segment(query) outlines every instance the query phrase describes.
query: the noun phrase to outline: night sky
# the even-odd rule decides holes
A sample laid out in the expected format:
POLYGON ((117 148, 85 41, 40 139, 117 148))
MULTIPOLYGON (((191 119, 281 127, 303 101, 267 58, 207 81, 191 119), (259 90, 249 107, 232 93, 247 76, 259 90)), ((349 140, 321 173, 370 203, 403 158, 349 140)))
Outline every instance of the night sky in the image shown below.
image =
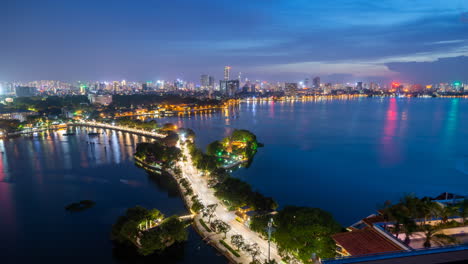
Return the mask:
POLYGON ((225 65, 230 65, 235 76, 240 70, 248 79, 265 79, 273 81, 297 81, 320 75, 324 81, 342 82, 399 80, 424 83, 468 80, 468 0, 337 0, 318 1, 312 0, 135 0, 131 1, 115 0, 1 0, 0 7, 0 80, 9 81, 18 80, 55 79, 68 81, 77 80, 119 80, 123 79, 139 81, 180 78, 198 82, 200 74, 211 74, 220 79, 225 65))

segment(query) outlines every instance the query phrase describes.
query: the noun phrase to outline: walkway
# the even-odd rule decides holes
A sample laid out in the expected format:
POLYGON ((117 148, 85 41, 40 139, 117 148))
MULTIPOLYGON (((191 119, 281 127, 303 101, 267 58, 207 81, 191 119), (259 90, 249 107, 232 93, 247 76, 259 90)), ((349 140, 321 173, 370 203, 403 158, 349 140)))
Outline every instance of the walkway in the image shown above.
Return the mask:
MULTIPOLYGON (((231 230, 227 234, 227 239, 224 240, 230 244, 230 237, 233 235, 238 234, 242 235, 245 240, 248 244, 257 243, 260 248, 261 255, 257 258, 263 262, 268 258, 268 241, 260 237, 259 234, 253 231, 243 224, 239 223, 236 219, 234 212, 228 210, 218 198, 214 194, 214 190, 209 188, 207 180, 193 165, 192 159, 187 147, 179 144, 178 147, 181 149, 183 154, 187 157, 187 161, 178 161, 183 175, 190 183, 194 192, 205 206, 212 204, 219 204, 212 219, 219 219, 227 223, 231 226, 231 230)), ((271 249, 270 253, 271 259, 275 259, 278 264, 282 262, 281 258, 279 255, 275 244, 271 242, 271 249)), ((245 261, 246 252, 238 252, 242 255, 244 255, 243 260, 245 261)), ((251 259, 247 255, 248 263, 250 263, 251 259)))
POLYGON ((79 122, 77 123, 69 123, 66 125, 71 126, 82 126, 99 128, 110 129, 120 131, 127 132, 143 136, 154 138, 164 138, 166 135, 155 132, 148 131, 120 126, 113 125, 104 123, 94 122, 79 122))

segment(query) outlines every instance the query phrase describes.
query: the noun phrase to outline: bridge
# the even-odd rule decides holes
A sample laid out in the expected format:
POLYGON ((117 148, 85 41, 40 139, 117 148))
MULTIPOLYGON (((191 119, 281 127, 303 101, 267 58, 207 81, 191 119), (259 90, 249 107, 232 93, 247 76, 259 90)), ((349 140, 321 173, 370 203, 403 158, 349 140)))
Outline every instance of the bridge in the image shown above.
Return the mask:
MULTIPOLYGON (((157 220, 149 221, 146 224, 145 222, 145 227, 141 227, 140 225, 140 231, 147 231, 155 228, 159 226, 165 220, 158 219, 157 220)), ((183 222, 191 220, 196 216, 194 214, 190 214, 190 215, 179 216, 178 219, 183 222)))
POLYGON ((17 132, 13 132, 6 134, 9 136, 21 135, 26 134, 31 134, 35 133, 48 131, 50 130, 63 129, 67 127, 67 125, 65 124, 60 124, 58 125, 51 125, 47 127, 41 128, 28 128, 17 132))
POLYGON ((166 135, 160 133, 148 131, 126 127, 109 124, 96 122, 79 122, 75 123, 67 123, 67 126, 81 126, 99 128, 115 130, 139 135, 158 139, 159 138, 164 138, 166 135))

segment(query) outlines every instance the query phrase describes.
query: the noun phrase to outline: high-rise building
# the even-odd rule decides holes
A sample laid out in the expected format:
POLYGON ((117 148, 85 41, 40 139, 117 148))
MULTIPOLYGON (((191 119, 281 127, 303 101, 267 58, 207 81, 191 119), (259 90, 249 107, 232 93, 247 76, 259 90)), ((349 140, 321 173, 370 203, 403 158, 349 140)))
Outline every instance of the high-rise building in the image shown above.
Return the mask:
POLYGON ((120 90, 120 83, 118 81, 114 81, 112 87, 112 89, 114 93, 118 93, 120 90))
POLYGON ((317 89, 320 88, 320 77, 317 77, 313 78, 313 88, 317 89))
POLYGON ((305 81, 304 79, 303 84, 304 88, 310 88, 309 83, 309 78, 305 78, 305 81))
POLYGON ((295 96, 297 94, 298 88, 298 84, 296 83, 285 83, 285 94, 288 96, 295 96))
POLYGON ((17 86, 15 89, 16 96, 19 97, 29 97, 37 95, 37 89, 36 87, 22 86, 17 86))
POLYGON ((215 86, 215 78, 213 76, 209 76, 209 84, 210 90, 214 90, 215 86))
POLYGON ((209 80, 210 76, 205 74, 203 75, 201 75, 200 80, 201 88, 203 89, 207 89, 205 88, 209 87, 209 80))
POLYGON ((225 81, 230 80, 230 73, 231 67, 229 66, 225 66, 224 69, 224 79, 225 81))
POLYGON ((224 93, 225 95, 229 96, 233 96, 239 89, 239 80, 221 80, 220 83, 220 91, 224 93))
POLYGON ((363 82, 357 82, 356 87, 357 90, 362 90, 363 88, 363 82))
POLYGON ((207 75, 201 75, 200 81, 201 83, 200 88, 204 90, 210 90, 210 91, 214 90, 215 82, 215 80, 213 76, 207 75))

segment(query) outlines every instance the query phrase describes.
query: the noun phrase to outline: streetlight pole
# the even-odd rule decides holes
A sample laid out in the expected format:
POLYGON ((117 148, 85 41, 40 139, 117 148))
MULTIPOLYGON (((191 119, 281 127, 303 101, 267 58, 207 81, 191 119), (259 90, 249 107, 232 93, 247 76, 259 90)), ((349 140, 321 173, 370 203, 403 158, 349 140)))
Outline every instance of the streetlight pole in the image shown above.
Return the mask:
POLYGON ((268 223, 268 263, 270 263, 270 246, 271 236, 272 228, 273 218, 270 218, 269 222, 268 223))

